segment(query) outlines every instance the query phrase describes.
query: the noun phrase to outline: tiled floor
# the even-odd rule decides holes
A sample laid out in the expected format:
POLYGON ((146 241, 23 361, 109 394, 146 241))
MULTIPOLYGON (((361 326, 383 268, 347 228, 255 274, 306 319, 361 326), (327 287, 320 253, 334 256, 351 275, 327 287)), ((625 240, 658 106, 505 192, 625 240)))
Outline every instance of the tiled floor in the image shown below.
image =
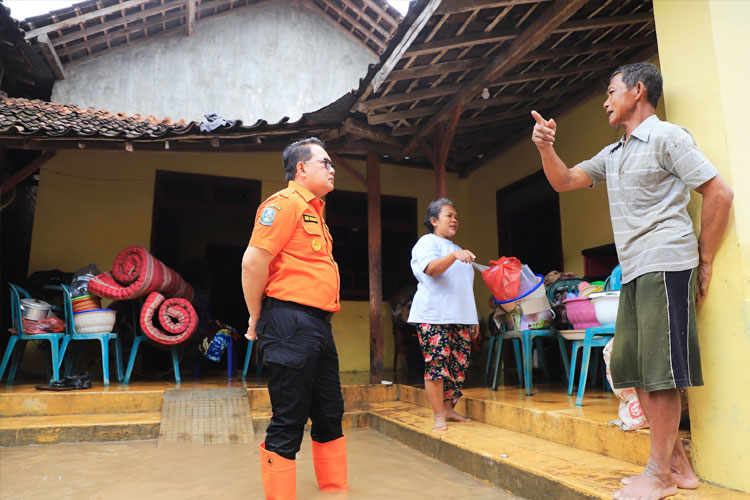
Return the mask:
POLYGON ((176 442, 189 442, 206 445, 242 443, 247 444, 253 442, 253 428, 249 402, 246 390, 242 388, 230 389, 214 389, 165 390, 164 396, 158 444, 164 446, 176 442))

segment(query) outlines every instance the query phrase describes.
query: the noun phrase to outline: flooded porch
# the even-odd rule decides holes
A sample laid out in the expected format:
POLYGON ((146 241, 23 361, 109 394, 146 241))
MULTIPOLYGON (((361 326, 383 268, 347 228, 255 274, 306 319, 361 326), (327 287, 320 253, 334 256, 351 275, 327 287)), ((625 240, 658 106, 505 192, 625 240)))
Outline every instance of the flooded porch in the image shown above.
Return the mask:
MULTIPOLYGON (((472 418, 472 423, 450 423, 448 432, 432 431, 432 415, 421 386, 404 384, 366 385, 367 374, 341 374, 345 401, 344 428, 348 437, 351 492, 325 495, 317 490, 311 461, 307 434, 298 458, 298 498, 450 498, 522 498, 557 499, 606 498, 618 488, 621 477, 639 473, 649 454, 649 430, 624 432, 607 422, 617 417, 618 399, 596 387, 588 388, 582 408, 561 385, 538 385, 534 396, 526 396, 520 387, 500 386, 496 392, 484 387, 467 388, 457 410, 472 418)), ((0 444, 0 498, 174 498, 237 497, 262 498, 257 446, 262 440, 271 412, 264 380, 230 381, 219 377, 181 382, 180 389, 244 389, 247 394, 253 433, 251 443, 202 445, 182 442, 157 447, 165 390, 176 388, 174 382, 148 381, 63 392, 38 391, 30 384, 0 387, 0 444)), ((677 499, 749 499, 748 495, 702 483, 697 491, 680 491, 677 499)), ((689 446, 689 434, 683 433, 684 442, 689 446)))

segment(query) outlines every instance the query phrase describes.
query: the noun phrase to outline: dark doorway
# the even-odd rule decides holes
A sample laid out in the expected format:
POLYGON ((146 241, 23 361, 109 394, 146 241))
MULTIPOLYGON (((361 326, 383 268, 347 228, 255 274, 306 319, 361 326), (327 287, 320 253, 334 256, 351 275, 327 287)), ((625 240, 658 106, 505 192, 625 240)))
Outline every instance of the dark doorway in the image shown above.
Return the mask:
POLYGON ((216 319, 233 326, 241 331, 247 320, 247 312, 242 293, 240 278, 241 259, 250 237, 255 214, 260 201, 261 181, 236 178, 158 171, 156 175, 151 245, 152 253, 163 262, 176 270, 195 288, 196 296, 195 304, 202 321, 216 319))
POLYGON ((562 251, 559 200, 558 193, 553 190, 543 173, 539 172, 497 191, 496 197, 499 249, 500 255, 516 257, 529 266, 535 273, 544 275, 552 270, 562 270, 562 251))

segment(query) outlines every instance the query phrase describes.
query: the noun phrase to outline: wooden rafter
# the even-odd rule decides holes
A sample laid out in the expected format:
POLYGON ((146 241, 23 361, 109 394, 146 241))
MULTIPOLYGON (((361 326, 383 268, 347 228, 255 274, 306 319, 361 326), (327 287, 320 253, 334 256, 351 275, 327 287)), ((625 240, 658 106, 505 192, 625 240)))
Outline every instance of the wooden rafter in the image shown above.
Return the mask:
POLYGON ((405 52, 405 56, 416 56, 459 48, 464 48, 474 46, 511 40, 515 38, 519 35, 519 31, 515 30, 500 30, 487 33, 465 35, 458 37, 451 37, 412 46, 405 52))
POLYGON ((52 158, 57 154, 53 151, 44 151, 41 155, 17 172, 13 174, 3 181, 0 187, 0 194, 4 194, 11 190, 32 174, 38 170, 52 158))
POLYGON ((435 125, 441 121, 459 105, 471 99, 481 91, 486 82, 493 82, 515 66, 518 60, 527 54, 537 46, 554 30, 578 11, 581 6, 585 4, 587 0, 556 0, 554 4, 550 6, 539 16, 511 43, 509 47, 492 60, 484 70, 455 94, 447 104, 425 124, 421 127, 415 136, 409 142, 403 151, 408 152, 416 143, 415 138, 423 135, 431 130, 435 125))
POLYGON ((25 39, 30 39, 39 36, 39 35, 63 30, 67 28, 75 27, 84 25, 87 21, 105 16, 132 8, 147 4, 151 0, 130 0, 125 2, 119 3, 99 10, 60 21, 29 31, 25 34, 25 39))
POLYGON ((415 20, 409 28, 399 44, 391 53, 382 65, 380 69, 373 78, 370 85, 374 92, 376 91, 401 58, 409 46, 420 32, 432 15, 435 10, 439 7, 441 0, 430 0, 426 7, 415 20))
POLYGON ((443 14, 447 13, 452 14, 488 8, 492 8, 514 6, 524 4, 543 2, 549 0, 463 0, 445 0, 436 13, 443 14))
POLYGON ((361 122, 353 118, 347 118, 344 122, 341 128, 343 129, 344 134, 349 134, 376 142, 398 146, 402 145, 397 140, 393 138, 385 131, 373 127, 366 123, 361 122))
POLYGON ((54 47, 50 42, 47 34, 43 34, 38 37, 39 45, 43 54, 55 76, 57 80, 63 80, 65 76, 63 66, 54 47))
POLYGON ((336 167, 337 168, 341 168, 351 175, 362 184, 363 187, 367 188, 367 179, 358 171, 345 159, 335 152, 329 151, 328 152, 336 167))
POLYGON ((192 36, 194 33, 194 29, 196 18, 196 0, 186 0, 186 32, 187 36, 192 36))

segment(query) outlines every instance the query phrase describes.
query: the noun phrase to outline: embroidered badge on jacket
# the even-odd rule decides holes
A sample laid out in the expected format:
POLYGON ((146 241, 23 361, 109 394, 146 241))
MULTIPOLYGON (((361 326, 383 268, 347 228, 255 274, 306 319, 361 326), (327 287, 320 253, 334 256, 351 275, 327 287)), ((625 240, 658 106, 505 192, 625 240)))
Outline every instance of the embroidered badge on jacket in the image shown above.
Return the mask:
POLYGON ((259 224, 267 226, 271 226, 278 211, 274 207, 270 207, 270 206, 264 209, 259 220, 259 224))

